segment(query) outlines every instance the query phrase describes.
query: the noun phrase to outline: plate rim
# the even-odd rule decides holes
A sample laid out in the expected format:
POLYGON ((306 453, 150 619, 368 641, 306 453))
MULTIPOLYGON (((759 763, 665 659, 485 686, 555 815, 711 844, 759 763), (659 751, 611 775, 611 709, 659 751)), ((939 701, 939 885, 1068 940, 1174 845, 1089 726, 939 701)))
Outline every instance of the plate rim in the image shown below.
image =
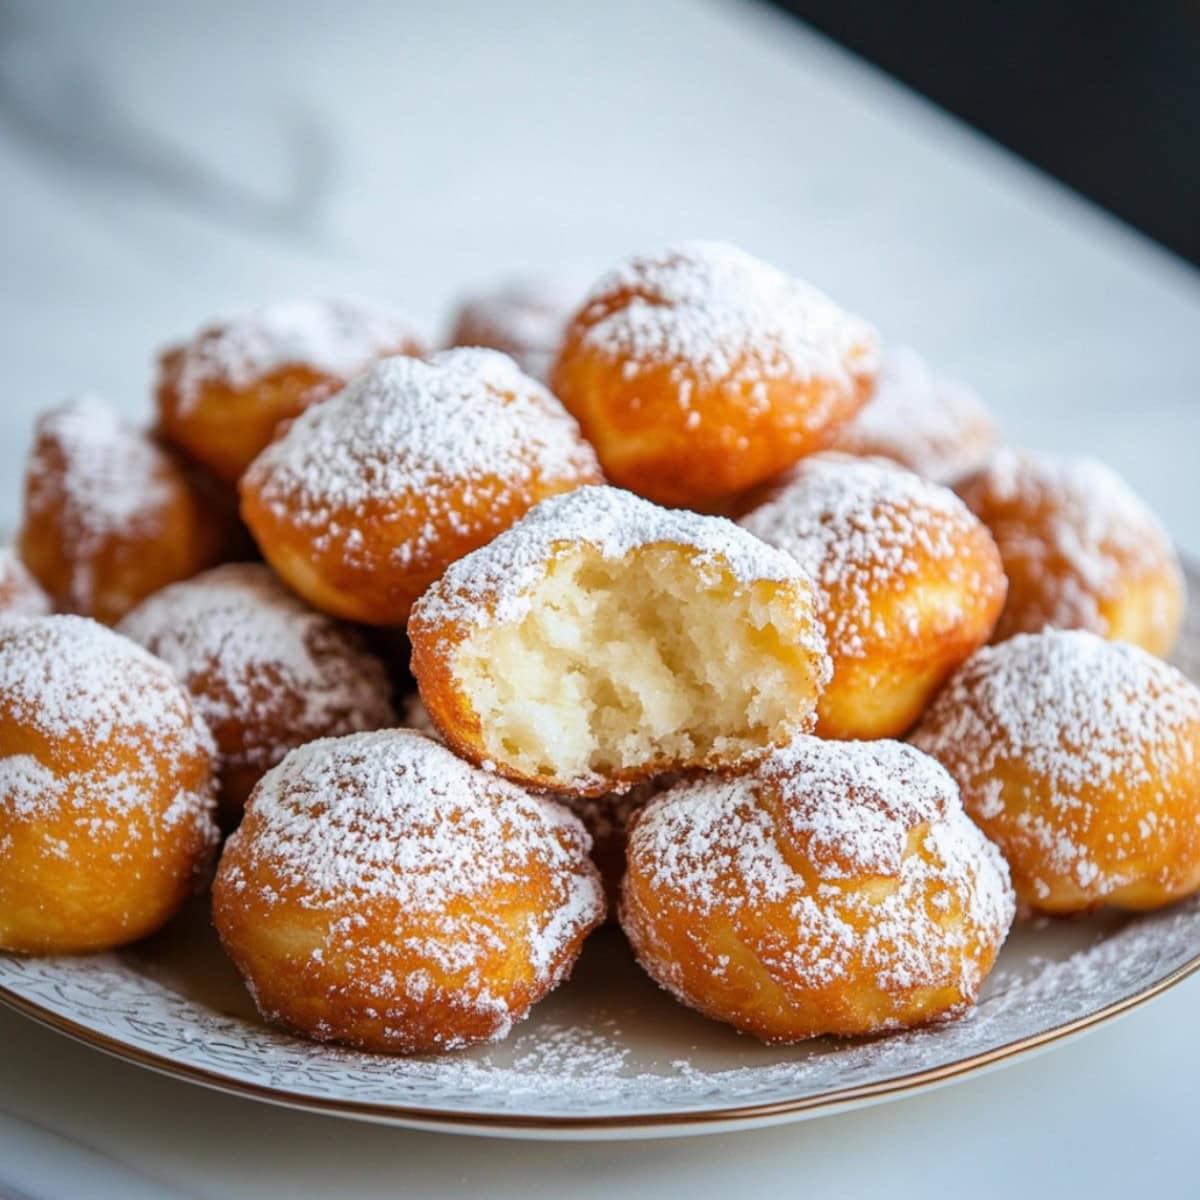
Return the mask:
POLYGON ((742 1128, 827 1115, 851 1106, 864 1105, 930 1089, 1003 1065, 1094 1029, 1136 1009, 1200 972, 1200 951, 1147 986, 1094 1011, 956 1061, 879 1080, 792 1099, 690 1110, 599 1115, 540 1115, 437 1109, 416 1105, 334 1099, 243 1080, 216 1070, 181 1062, 98 1031, 0 984, 0 1004, 40 1025, 119 1060, 185 1082, 272 1105, 369 1122, 463 1134, 577 1138, 630 1135, 636 1137, 671 1136, 708 1132, 711 1126, 742 1128))

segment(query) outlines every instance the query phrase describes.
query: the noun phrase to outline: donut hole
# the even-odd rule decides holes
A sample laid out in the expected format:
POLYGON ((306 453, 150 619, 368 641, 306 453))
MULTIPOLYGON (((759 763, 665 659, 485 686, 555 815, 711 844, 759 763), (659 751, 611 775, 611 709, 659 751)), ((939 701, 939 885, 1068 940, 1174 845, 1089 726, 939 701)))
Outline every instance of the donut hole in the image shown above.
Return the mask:
POLYGON ((746 582, 686 549, 657 545, 634 550, 623 559, 607 558, 590 546, 553 561, 520 619, 480 628, 461 647, 456 671, 481 727, 485 751, 529 777, 550 780, 641 774, 649 764, 658 769, 704 764, 783 741, 797 728, 797 714, 810 712, 820 682, 807 633, 807 614, 797 610, 793 591, 770 581, 746 582))

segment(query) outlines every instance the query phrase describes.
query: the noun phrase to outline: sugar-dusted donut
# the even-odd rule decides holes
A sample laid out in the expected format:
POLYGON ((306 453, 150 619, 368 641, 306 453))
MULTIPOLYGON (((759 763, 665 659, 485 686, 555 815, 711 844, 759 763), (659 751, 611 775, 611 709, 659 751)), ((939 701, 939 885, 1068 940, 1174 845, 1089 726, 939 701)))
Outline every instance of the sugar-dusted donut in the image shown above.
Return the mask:
POLYGON ((620 917, 639 961, 651 977, 690 1007, 768 1042, 790 1042, 825 1034, 853 1037, 954 1018, 972 1005, 1013 920, 1015 904, 1004 860, 964 812, 952 779, 935 761, 896 741, 834 742, 804 737, 775 752, 749 774, 731 778, 713 777, 677 784, 650 802, 632 826, 620 917))
POLYGON ((1186 589, 1183 574, 1169 536, 1147 506, 1111 468, 1091 458, 1004 449, 998 452, 987 467, 959 484, 959 493, 990 529, 999 548, 1009 581, 1008 599, 995 632, 995 640, 1049 628, 1079 628, 1136 645, 1164 657, 1174 644, 1183 618, 1186 589))
POLYGON ((727 510, 738 494, 777 474, 807 453, 827 447, 870 394, 876 373, 877 337, 867 324, 845 313, 821 293, 729 245, 700 242, 680 245, 624 262, 595 286, 570 325, 550 383, 595 447, 610 481, 658 502, 708 511, 727 510))
MULTIPOLYGON (((625 868, 625 855, 628 831, 634 815, 655 795, 675 780, 675 776, 664 776, 648 780, 626 791, 607 792, 598 796, 562 795, 556 797, 580 819, 592 841, 591 856, 599 871, 609 903, 609 920, 615 922, 618 890, 625 868)), ((412 694, 400 705, 400 725, 441 741, 441 735, 428 713, 418 694, 412 694)))
POLYGON ((563 808, 466 764, 437 742, 410 730, 393 730, 318 741, 295 751, 263 778, 252 796, 240 827, 227 841, 213 888, 213 916, 222 942, 243 975, 263 1015, 315 1040, 338 1040, 372 1051, 429 1052, 500 1039, 569 973, 586 935, 604 918, 604 900, 582 825, 563 808))
POLYGON ((839 433, 833 448, 857 455, 891 459, 932 481, 950 484, 984 465, 996 447, 999 435, 997 423, 975 391, 963 384, 934 372, 922 356, 907 347, 889 349, 883 355, 875 393, 865 406, 839 433))
POLYGON ((235 484, 248 465, 273 438, 281 424, 339 390, 371 361, 387 355, 423 353, 422 341, 408 320, 390 311, 342 299, 287 301, 230 318, 199 331, 191 341, 170 348, 161 356, 156 390, 160 427, 165 437, 227 484, 235 484))
POLYGON ((52 608, 49 597, 19 557, 12 546, 0 543, 0 616, 39 616, 48 615, 52 608))
POLYGON ((600 479, 598 463, 574 421, 544 387, 521 373, 510 358, 491 350, 456 349, 422 360, 398 357, 375 364, 339 395, 307 411, 253 463, 242 482, 243 514, 266 558, 291 587, 323 611, 369 624, 403 625, 413 602, 452 562, 491 539, 544 498, 600 479))
POLYGON ((514 278, 489 290, 479 292, 465 299, 455 315, 448 342, 453 347, 473 346, 491 348, 510 355, 525 373, 545 383, 561 346, 567 325, 578 306, 583 290, 575 280, 557 275, 528 275, 514 278))
POLYGON ((895 737, 910 728, 945 678, 990 636, 1004 600, 1005 581, 999 555, 986 528, 951 491, 883 459, 868 460, 831 452, 799 462, 775 497, 742 519, 747 530, 792 555, 817 584, 818 610, 824 625, 834 675, 819 701, 817 734, 835 738, 895 737))
POLYGON ((26 473, 23 523, 18 538, 20 554, 59 610, 92 617, 108 625, 116 622, 144 597, 177 580, 187 578, 221 560, 231 538, 227 519, 206 501, 183 466, 147 434, 125 423, 109 405, 93 397, 81 397, 40 417, 26 473))
POLYGON ((812 724, 817 698, 829 672, 811 584, 794 561, 724 519, 660 508, 621 489, 588 487, 544 502, 489 545, 454 564, 417 604, 409 625, 413 670, 430 716, 453 749, 520 782, 558 792, 591 795, 620 790, 667 770, 742 766, 812 724))
POLYGON ((249 793, 260 777, 295 747, 320 738, 396 725, 388 681, 381 662, 368 652, 359 633, 310 608, 281 585, 266 566, 259 564, 228 564, 169 587, 146 599, 121 622, 118 630, 168 663, 186 686, 218 743, 222 824, 236 825, 249 793))
POLYGON ((913 742, 940 760, 957 780, 968 812, 1007 856, 1022 903, 1047 913, 1074 913, 1106 904, 1129 909, 1151 909, 1176 900, 1200 888, 1200 691, 1178 671, 1131 644, 1108 642, 1087 631, 1045 631, 981 649, 951 680, 914 731, 913 742))
POLYGON ((211 736, 168 667, 131 642, 91 620, 72 616, 48 616, 0 622, 0 948, 29 953, 64 953, 105 949, 136 940, 164 924, 192 891, 215 843, 211 736))

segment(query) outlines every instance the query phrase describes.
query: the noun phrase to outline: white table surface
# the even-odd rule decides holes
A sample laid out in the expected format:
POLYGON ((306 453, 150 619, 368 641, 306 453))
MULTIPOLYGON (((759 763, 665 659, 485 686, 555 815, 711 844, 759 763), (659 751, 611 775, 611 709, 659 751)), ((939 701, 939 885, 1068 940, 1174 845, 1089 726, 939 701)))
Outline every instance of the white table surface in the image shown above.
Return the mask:
MULTIPOLYGON (((627 251, 684 236, 724 236, 808 277, 983 390, 1016 442, 1092 451, 1114 463, 1157 508, 1184 547, 1200 553, 1195 463, 1200 434, 1196 356, 1200 338, 1200 282, 1194 272, 797 25, 754 6, 694 2, 273 4, 6 5, 0 30, 0 528, 14 520, 21 464, 34 411, 76 390, 98 390, 134 413, 146 412, 151 350, 214 314, 284 295, 347 292, 397 302, 436 329, 457 292, 515 268, 569 268, 587 278, 627 251)), ((1200 980, 1084 1039, 1016 1066, 918 1098, 802 1125, 718 1137, 635 1144, 525 1144, 414 1133, 271 1109, 156 1077, 74 1044, 0 1011, 0 1195, 117 1197, 636 1196, 722 1196, 750 1184, 758 1195, 1127 1195, 1195 1192, 1195 1115, 1200 1093, 1200 980), (112 1177, 104 1164, 114 1158, 137 1176, 112 1177)))

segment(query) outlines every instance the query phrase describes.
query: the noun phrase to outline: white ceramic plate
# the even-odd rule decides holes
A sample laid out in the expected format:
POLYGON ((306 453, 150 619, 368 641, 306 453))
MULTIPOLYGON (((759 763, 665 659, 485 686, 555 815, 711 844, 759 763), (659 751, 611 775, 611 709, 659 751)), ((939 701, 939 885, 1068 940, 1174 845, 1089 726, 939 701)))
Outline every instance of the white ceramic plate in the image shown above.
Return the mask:
MULTIPOLYGON (((591 938, 571 981, 545 1001, 503 1046, 408 1060, 309 1044, 263 1025, 217 944, 202 902, 153 939, 122 952, 83 957, 39 959, 0 955, 0 1001, 91 1046, 170 1075, 265 1101, 367 1120, 463 1132, 532 1137, 644 1137, 705 1132, 794 1120, 910 1093, 1007 1061, 1095 1026, 1151 998, 1200 968, 1200 900, 1199 896, 1175 908, 1138 918, 1106 913, 1080 921, 1038 922, 1014 930, 974 1012, 953 1025, 858 1042, 819 1041, 792 1048, 768 1048, 686 1010, 655 988, 634 964, 620 934, 608 929, 591 938)), ((1200 679, 1200 580, 1190 572, 1193 600, 1177 663, 1200 679)))

